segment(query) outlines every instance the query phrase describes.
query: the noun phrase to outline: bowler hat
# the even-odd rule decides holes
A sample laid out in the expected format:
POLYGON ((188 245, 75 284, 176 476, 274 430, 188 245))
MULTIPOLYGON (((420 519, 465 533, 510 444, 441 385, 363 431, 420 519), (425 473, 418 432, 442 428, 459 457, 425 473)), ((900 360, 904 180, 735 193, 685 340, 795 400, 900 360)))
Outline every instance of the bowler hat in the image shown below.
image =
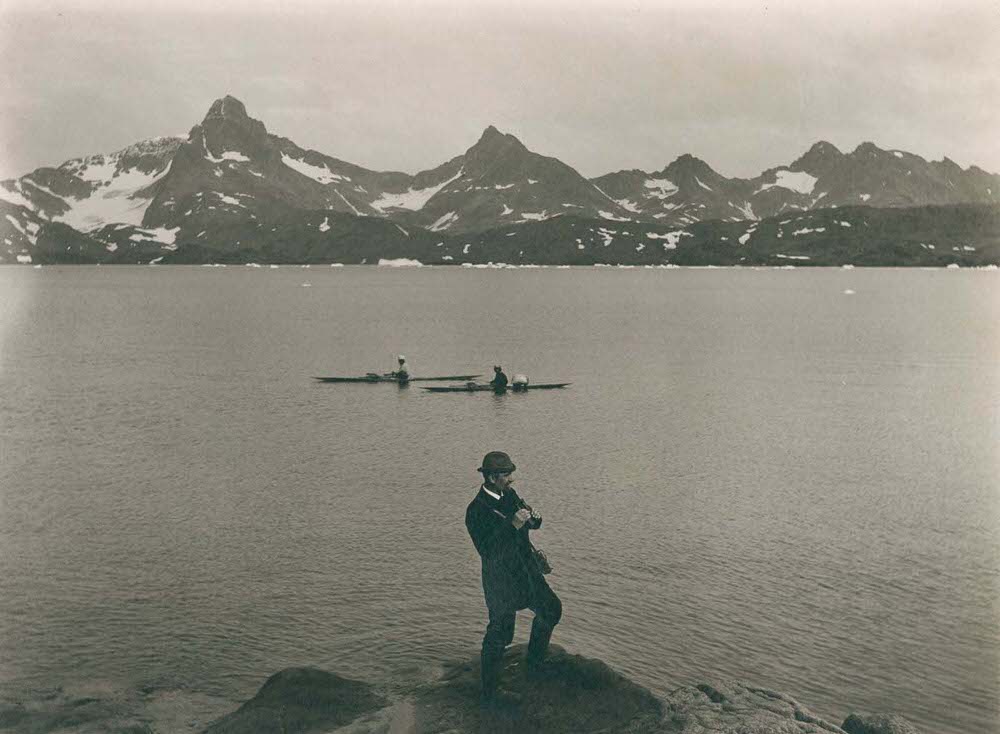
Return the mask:
POLYGON ((493 451, 486 454, 483 459, 482 464, 478 471, 484 474, 515 471, 516 467, 506 452, 497 451, 493 451))

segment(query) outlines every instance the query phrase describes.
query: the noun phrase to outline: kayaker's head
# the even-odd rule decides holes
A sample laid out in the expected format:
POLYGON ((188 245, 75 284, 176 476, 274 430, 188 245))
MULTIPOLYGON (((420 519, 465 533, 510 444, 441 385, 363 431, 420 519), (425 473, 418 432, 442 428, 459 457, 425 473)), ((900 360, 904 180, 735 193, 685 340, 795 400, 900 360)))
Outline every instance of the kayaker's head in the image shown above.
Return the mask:
POLYGON ((502 367, 499 365, 495 365, 493 368, 496 373, 498 373, 502 371, 502 367))
POLYGON ((398 361, 401 365, 402 364, 406 361, 406 359, 404 355, 399 355, 398 357, 398 361))
POLYGON ((487 485, 503 491, 512 485, 512 475, 516 467, 507 453, 499 451, 491 451, 484 456, 481 467, 477 470, 482 473, 487 485))

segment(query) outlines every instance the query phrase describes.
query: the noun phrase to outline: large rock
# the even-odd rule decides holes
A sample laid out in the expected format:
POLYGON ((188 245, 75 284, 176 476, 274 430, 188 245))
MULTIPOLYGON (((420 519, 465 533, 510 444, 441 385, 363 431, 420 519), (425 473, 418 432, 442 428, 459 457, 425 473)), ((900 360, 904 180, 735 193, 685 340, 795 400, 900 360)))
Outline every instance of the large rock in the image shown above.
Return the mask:
POLYGON ((842 729, 849 734, 919 734, 918 730, 908 721, 901 716, 889 714, 875 714, 865 715, 853 713, 842 723, 842 729))
POLYGON ((823 734, 829 732, 842 734, 841 728, 820 718, 786 695, 740 683, 731 683, 716 687, 705 684, 681 687, 670 694, 664 731, 688 734, 823 734))
POLYGON ((285 734, 303 734, 323 732, 348 723, 362 715, 383 708, 387 703, 382 697, 374 693, 371 685, 312 668, 290 668, 279 672, 269 678, 255 696, 234 712, 214 722, 205 730, 205 734, 272 734, 279 731, 285 734))
POLYGON ((290 669, 273 676, 253 699, 232 714, 214 723, 204 734, 252 734, 256 732, 328 732, 336 729, 337 734, 710 734, 918 734, 917 730, 898 715, 849 716, 842 728, 819 717, 789 696, 739 682, 681 687, 662 700, 599 661, 572 654, 552 645, 542 674, 528 677, 524 669, 525 645, 510 647, 505 656, 497 703, 485 709, 480 706, 480 670, 478 656, 450 667, 439 680, 423 685, 392 705, 373 693, 369 685, 312 669, 290 669))
POLYGON ((440 681, 417 692, 413 701, 412 734, 455 732, 516 732, 520 734, 567 732, 582 734, 601 732, 605 734, 659 731, 663 710, 661 702, 648 691, 617 673, 600 661, 569 654, 557 645, 551 648, 543 674, 529 680, 524 673, 524 645, 509 649, 505 658, 497 705, 485 710, 479 706, 480 676, 478 659, 459 665, 448 671, 440 681))

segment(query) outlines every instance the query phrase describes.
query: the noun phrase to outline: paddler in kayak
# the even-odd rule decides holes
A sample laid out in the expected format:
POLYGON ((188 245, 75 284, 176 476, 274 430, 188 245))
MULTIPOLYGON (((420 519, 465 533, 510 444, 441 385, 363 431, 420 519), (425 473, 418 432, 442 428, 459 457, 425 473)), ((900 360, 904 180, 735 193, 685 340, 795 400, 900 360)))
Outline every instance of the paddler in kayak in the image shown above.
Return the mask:
POLYGON ((540 671, 553 629, 561 619, 562 603, 543 577, 551 570, 544 555, 533 547, 528 536, 529 531, 539 529, 543 519, 514 492, 511 478, 516 466, 505 452, 493 451, 486 454, 478 471, 483 474, 483 483, 466 511, 466 526, 481 560, 482 585, 490 619, 481 646, 481 703, 487 707, 495 702, 505 647, 513 640, 517 610, 528 608, 535 613, 527 650, 526 669, 528 675, 537 675, 540 671))
POLYGON ((389 374, 401 383, 404 383, 409 381, 411 375, 404 355, 398 355, 398 362, 399 366, 397 370, 389 374))
POLYGON ((495 365, 494 368, 495 375, 489 384, 498 392, 506 390, 508 383, 508 378, 500 365, 495 365))

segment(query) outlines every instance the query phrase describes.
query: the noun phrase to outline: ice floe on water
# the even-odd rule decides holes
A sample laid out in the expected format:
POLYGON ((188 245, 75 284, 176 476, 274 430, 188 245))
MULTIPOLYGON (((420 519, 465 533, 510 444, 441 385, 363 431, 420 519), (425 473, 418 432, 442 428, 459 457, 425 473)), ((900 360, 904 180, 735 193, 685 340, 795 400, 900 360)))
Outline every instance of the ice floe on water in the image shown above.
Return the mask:
POLYGON ((951 263, 946 266, 946 269, 959 269, 960 265, 956 263, 951 263))
POLYGON ((377 264, 381 267, 422 267, 425 265, 417 259, 401 258, 390 259, 380 258, 377 264))
POLYGON ((846 289, 842 292, 847 295, 853 295, 857 292, 851 289, 846 289))
POLYGON ((810 260, 811 256, 797 255, 776 254, 775 256, 780 259, 803 260, 810 260))
POLYGON ((333 172, 325 165, 319 166, 311 164, 282 153, 281 158, 283 163, 288 167, 324 185, 334 182, 350 182, 350 178, 333 172))

